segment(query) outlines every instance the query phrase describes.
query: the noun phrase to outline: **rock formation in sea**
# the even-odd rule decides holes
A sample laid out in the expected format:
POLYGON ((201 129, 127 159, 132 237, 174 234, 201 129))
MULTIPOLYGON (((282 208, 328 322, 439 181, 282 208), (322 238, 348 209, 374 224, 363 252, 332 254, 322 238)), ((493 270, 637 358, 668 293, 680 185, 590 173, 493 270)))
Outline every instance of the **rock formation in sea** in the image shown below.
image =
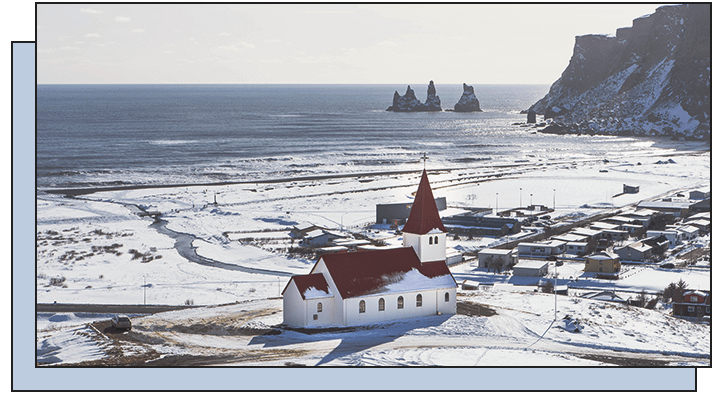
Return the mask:
POLYGON ((416 97, 414 92, 410 85, 407 88, 406 93, 401 97, 397 91, 395 91, 392 106, 388 107, 387 111, 409 112, 422 111, 441 111, 441 99, 437 96, 433 81, 430 81, 427 91, 427 98, 425 103, 421 103, 416 97))
POLYGON ((475 95, 473 87, 469 86, 464 83, 463 86, 463 93, 461 97, 454 107, 454 111, 459 112, 467 112, 482 111, 480 108, 479 102, 475 95))
POLYGON ((548 94, 528 109, 543 116, 551 123, 542 132, 563 133, 627 135, 660 135, 681 138, 710 140, 710 62, 711 19, 710 4, 692 3, 660 7, 652 14, 635 19, 632 27, 618 28, 615 36, 597 35, 577 36, 573 53, 568 66, 561 76, 551 87, 548 94))

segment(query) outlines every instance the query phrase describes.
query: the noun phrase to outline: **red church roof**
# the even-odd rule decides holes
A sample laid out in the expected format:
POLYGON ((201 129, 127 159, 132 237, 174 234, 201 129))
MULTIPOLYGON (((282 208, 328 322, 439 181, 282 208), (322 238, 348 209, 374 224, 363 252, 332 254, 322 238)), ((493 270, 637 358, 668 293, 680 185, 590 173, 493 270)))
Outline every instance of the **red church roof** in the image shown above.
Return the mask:
MULTIPOLYGON (((309 294, 308 298, 317 297, 312 294, 322 294, 318 292, 324 292, 326 296, 330 294, 327 282, 322 273, 314 273, 316 274, 302 275, 293 275, 290 280, 294 281, 300 293, 301 297, 305 300, 307 294, 309 294)), ((285 293, 285 288, 282 292, 285 293)))
POLYGON ((321 256, 342 298, 347 298, 380 293, 397 293, 413 291, 456 287, 456 283, 444 261, 433 262, 422 264, 418 258, 415 251, 412 247, 404 247, 385 250, 329 254, 321 256))
POLYGON ((406 233, 410 233, 422 235, 427 233, 434 229, 438 229, 442 232, 447 232, 441 220, 425 169, 424 168, 421 179, 409 217, 402 231, 406 233))

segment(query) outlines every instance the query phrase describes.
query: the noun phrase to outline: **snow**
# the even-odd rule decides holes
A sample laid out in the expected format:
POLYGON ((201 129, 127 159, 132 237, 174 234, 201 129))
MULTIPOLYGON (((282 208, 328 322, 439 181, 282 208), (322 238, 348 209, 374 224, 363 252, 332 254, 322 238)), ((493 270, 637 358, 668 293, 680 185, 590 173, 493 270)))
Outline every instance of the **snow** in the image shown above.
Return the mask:
MULTIPOLYGON (((228 305, 133 317, 134 327, 169 326, 252 310, 274 309, 277 313, 230 323, 232 327, 271 327, 282 322, 282 302, 276 299, 292 274, 308 274, 315 261, 286 252, 292 246, 289 228, 307 223, 368 235, 370 239, 383 240, 391 247, 400 245, 402 239, 392 231, 373 226, 376 203, 408 202, 418 177, 376 176, 374 181, 361 184, 354 178, 312 181, 302 185, 279 183, 266 185, 266 190, 243 184, 207 188, 197 187, 101 192, 76 198, 39 194, 37 200, 37 303, 162 304, 228 305), (168 229, 182 236, 205 263, 192 262, 179 254, 175 239, 125 204, 137 204, 162 212, 168 229), (65 278, 61 285, 51 285, 52 278, 65 278), (216 192, 218 205, 211 204, 216 192)), ((222 336, 162 330, 180 345, 152 347, 162 354, 188 354, 205 342, 204 350, 219 355, 226 349, 265 349, 257 340, 265 340, 284 349, 294 349, 300 342, 310 350, 306 355, 274 361, 243 361, 241 365, 283 365, 287 360, 308 365, 559 365, 570 366, 609 365, 601 360, 582 358, 578 354, 616 352, 657 359, 669 354, 688 358, 686 365, 707 365, 710 348, 708 326, 671 318, 666 310, 644 310, 578 298, 581 294, 596 290, 615 290, 619 296, 630 297, 643 290, 651 294, 683 279, 691 290, 710 290, 710 268, 661 269, 650 265, 624 265, 619 281, 605 281, 583 272, 583 262, 566 259, 563 266, 549 266, 549 274, 558 273, 558 285, 569 285, 570 296, 558 296, 559 319, 553 323, 553 297, 532 291, 542 278, 495 274, 468 260, 450 268, 457 282, 466 280, 480 284, 481 290, 460 292, 460 299, 490 306, 499 314, 491 317, 443 316, 388 323, 376 329, 306 335, 288 330, 274 336, 222 336), (490 289, 495 284, 516 285, 517 290, 490 289), (581 331, 575 333, 564 316, 568 314, 581 331), (353 343, 361 344, 358 351, 340 351, 353 343)), ((496 194, 500 210, 519 206, 519 187, 524 188, 522 202, 527 205, 532 192, 534 204, 556 205, 551 218, 560 225, 616 207, 627 207, 652 197, 709 186, 711 157, 708 152, 665 150, 634 141, 632 148, 605 155, 608 162, 583 156, 554 161, 525 155, 531 162, 503 168, 518 173, 511 179, 484 180, 474 204, 495 209, 496 194), (640 193, 619 195, 624 184, 640 186, 640 193), (655 164, 672 158, 676 164, 655 164), (610 171, 599 175, 599 168, 610 171)), ((85 325, 106 315, 37 314, 38 361, 65 365, 105 357, 106 345, 85 325)), ((448 198, 449 206, 463 205, 480 184, 456 184, 474 171, 447 170, 430 176, 435 196, 448 198)), ((526 230, 510 238, 448 238, 447 247, 457 251, 472 251, 529 235, 533 230, 526 230)), ((416 270, 396 285, 407 285, 420 275, 416 270)), ((624 138, 599 137, 592 140, 628 140, 624 138)), ((707 235, 698 244, 711 241, 707 235)))

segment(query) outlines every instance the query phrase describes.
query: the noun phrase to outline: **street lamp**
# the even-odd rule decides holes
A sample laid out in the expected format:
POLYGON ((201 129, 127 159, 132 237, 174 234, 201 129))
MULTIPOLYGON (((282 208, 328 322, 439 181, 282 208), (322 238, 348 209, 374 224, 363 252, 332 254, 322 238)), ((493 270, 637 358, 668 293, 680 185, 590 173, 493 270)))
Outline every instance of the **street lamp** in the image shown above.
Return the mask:
POLYGON ((556 205, 555 198, 556 190, 554 187, 553 192, 553 208, 555 212, 556 205))
POLYGON ((557 275, 558 277, 557 270, 557 264, 555 264, 554 271, 555 271, 554 282, 554 321, 558 320, 557 319, 557 275))
POLYGON ((522 206, 522 188, 519 188, 519 208, 523 207, 522 206))
POLYGON ((532 201, 533 194, 530 194, 530 200, 531 214, 532 217, 534 209, 533 203, 533 199, 532 201))
POLYGON ((498 216, 498 193, 496 193, 496 216, 498 216))

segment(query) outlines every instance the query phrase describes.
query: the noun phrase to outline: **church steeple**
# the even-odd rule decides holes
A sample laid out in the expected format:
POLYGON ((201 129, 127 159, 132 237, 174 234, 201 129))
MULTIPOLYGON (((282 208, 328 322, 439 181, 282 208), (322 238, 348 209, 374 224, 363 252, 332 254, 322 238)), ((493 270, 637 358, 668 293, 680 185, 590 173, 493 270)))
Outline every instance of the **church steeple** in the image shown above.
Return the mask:
POLYGON ((422 263, 446 261, 446 229, 441 220, 425 169, 424 168, 421 179, 409 217, 403 229, 403 243, 404 247, 413 247, 422 263))
POLYGON ((421 235, 425 234, 437 228, 441 232, 447 232, 441 220, 427 175, 426 171, 424 168, 421 179, 409 217, 402 231, 405 233, 411 233, 421 235))

